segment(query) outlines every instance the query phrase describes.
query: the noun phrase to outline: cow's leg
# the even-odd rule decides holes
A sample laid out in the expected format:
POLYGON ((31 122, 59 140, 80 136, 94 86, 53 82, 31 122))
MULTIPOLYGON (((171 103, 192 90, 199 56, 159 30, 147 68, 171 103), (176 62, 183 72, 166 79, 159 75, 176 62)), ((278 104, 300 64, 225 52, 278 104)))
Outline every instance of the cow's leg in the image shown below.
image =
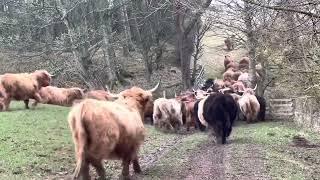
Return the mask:
MULTIPOLYGON (((87 157, 86 159, 85 150, 85 143, 82 141, 74 141, 77 142, 75 147, 76 157, 77 161, 75 170, 73 175, 73 179, 90 180, 89 169, 89 165, 87 157)), ((75 140, 77 140, 76 135, 77 134, 73 134, 75 140)), ((84 138, 82 137, 81 137, 80 140, 84 138)))
POLYGON ((90 180, 89 169, 89 165, 87 161, 83 159, 78 159, 77 161, 77 165, 73 175, 73 179, 80 180, 90 180))
MULTIPOLYGON (((215 141, 213 141, 217 144, 221 144, 223 140, 223 126, 218 125, 214 125, 216 126, 212 127, 212 136, 213 134, 215 141)), ((217 120, 218 122, 220 121, 218 120, 217 120)))
POLYGON ((29 99, 25 100, 24 101, 26 110, 27 109, 29 109, 29 105, 28 107, 29 103, 29 99))
POLYGON ((98 160, 91 158, 90 157, 89 161, 91 164, 96 170, 99 177, 99 180, 103 180, 106 179, 106 175, 105 170, 104 168, 101 160, 98 160))
POLYGON ((171 117, 167 116, 169 117, 166 117, 165 121, 167 125, 167 128, 171 131, 175 130, 174 129, 174 127, 172 125, 171 121, 172 121, 171 117))
POLYGON ((33 104, 33 106, 34 108, 36 104, 37 105, 38 102, 39 104, 42 100, 42 99, 39 93, 35 93, 34 97, 35 101, 33 104))
POLYGON ((10 101, 11 103, 11 98, 7 97, 5 98, 4 99, 4 111, 8 111, 9 109, 10 101))
POLYGON ((127 158, 124 158, 122 161, 122 167, 123 165, 122 174, 122 179, 125 180, 130 180, 129 172, 129 168, 130 162, 131 160, 127 158))
POLYGON ((38 101, 35 100, 32 104, 32 108, 33 107, 37 106, 38 102, 38 101))
POLYGON ((138 157, 136 154, 133 160, 132 160, 134 172, 137 173, 141 173, 142 172, 141 169, 138 159, 138 157))

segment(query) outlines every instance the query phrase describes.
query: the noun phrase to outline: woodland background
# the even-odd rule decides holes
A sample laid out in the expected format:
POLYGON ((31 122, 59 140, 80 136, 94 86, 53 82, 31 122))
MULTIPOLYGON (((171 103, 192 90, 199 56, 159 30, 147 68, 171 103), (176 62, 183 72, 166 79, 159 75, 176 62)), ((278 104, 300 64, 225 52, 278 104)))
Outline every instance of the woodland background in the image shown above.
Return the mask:
MULTIPOLYGON (((259 1, 249 0, 1 0, 0 7, 0 73, 11 72, 29 72, 37 69, 44 68, 57 75, 54 81, 54 85, 64 87, 77 86, 94 89, 102 89, 107 85, 111 90, 116 91, 132 85, 138 85, 144 87, 151 87, 161 78, 162 88, 180 91, 192 87, 198 70, 204 47, 203 39, 209 31, 211 35, 225 38, 234 35, 233 40, 237 48, 244 48, 251 59, 250 70, 253 80, 258 83, 258 94, 264 94, 266 88, 272 96, 295 96, 306 95, 316 97, 320 97, 320 65, 320 2, 316 0, 263 0, 259 1), (255 78, 255 64, 260 64, 263 68, 262 77, 255 78)), ((212 71, 209 67, 204 67, 206 72, 212 71)))

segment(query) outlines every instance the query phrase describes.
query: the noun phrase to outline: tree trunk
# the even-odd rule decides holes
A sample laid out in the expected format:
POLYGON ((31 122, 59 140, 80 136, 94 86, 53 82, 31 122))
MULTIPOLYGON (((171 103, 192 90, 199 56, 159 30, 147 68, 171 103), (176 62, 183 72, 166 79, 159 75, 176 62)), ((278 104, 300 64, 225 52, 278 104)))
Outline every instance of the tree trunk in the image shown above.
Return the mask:
MULTIPOLYGON (((112 62, 112 57, 110 57, 109 49, 110 47, 110 40, 109 42, 110 35, 108 29, 110 29, 105 26, 107 25, 102 25, 101 30, 102 28, 103 36, 103 43, 102 48, 104 56, 104 61, 105 61, 108 68, 108 77, 109 83, 108 81, 108 86, 110 89, 111 90, 113 89, 117 80, 117 78, 115 70, 114 62, 112 62)), ((109 19, 105 21, 109 21, 111 19, 109 19)), ((107 23, 108 25, 108 22, 107 23)))
POLYGON ((62 4, 61 0, 56 0, 56 8, 66 27, 70 43, 72 48, 71 48, 73 56, 75 61, 69 63, 72 63, 72 67, 79 73, 79 77, 83 79, 85 84, 91 89, 93 89, 97 88, 97 84, 92 81, 93 79, 89 77, 91 76, 90 75, 88 71, 88 67, 90 63, 88 63, 89 57, 87 50, 83 49, 85 47, 76 48, 79 50, 76 50, 73 38, 74 37, 76 36, 74 31, 71 27, 71 25, 66 15, 66 10, 62 4))
POLYGON ((127 7, 126 2, 125 2, 122 0, 121 17, 123 25, 123 27, 125 38, 126 48, 127 48, 126 50, 130 51, 134 51, 134 46, 132 40, 132 36, 131 34, 129 20, 127 12, 127 7))
POLYGON ((189 22, 186 27, 185 29, 184 26, 184 17, 185 13, 184 8, 187 8, 179 1, 181 0, 177 0, 173 3, 175 4, 174 9, 175 7, 174 12, 176 13, 175 18, 177 34, 176 54, 177 58, 177 62, 180 62, 182 74, 182 83, 183 89, 187 89, 191 87, 190 66, 191 57, 194 50, 194 38, 195 34, 194 27, 195 25, 198 21, 206 8, 211 4, 212 0, 206 0, 206 2, 202 5, 200 10, 199 10, 194 14, 189 22))
MULTIPOLYGON (((143 55, 143 59, 145 67, 146 73, 146 78, 149 83, 151 81, 152 67, 152 61, 149 56, 150 48, 150 43, 152 42, 148 42, 151 40, 148 36, 150 32, 149 33, 149 29, 146 29, 146 25, 143 25, 142 28, 142 34, 139 28, 139 26, 136 15, 133 16, 133 17, 137 40, 138 41, 139 49, 141 49, 141 54, 143 55)), ((137 13, 137 9, 135 7, 135 13, 137 13)), ((140 6, 142 6, 141 3, 140 6)))
POLYGON ((253 89, 257 82, 256 71, 255 67, 256 65, 256 49, 257 43, 256 34, 254 30, 254 28, 252 24, 253 14, 253 9, 252 5, 246 2, 244 2, 244 15, 245 13, 244 20, 246 28, 247 43, 247 47, 248 47, 250 61, 249 66, 249 76, 250 82, 251 82, 249 86, 253 89))

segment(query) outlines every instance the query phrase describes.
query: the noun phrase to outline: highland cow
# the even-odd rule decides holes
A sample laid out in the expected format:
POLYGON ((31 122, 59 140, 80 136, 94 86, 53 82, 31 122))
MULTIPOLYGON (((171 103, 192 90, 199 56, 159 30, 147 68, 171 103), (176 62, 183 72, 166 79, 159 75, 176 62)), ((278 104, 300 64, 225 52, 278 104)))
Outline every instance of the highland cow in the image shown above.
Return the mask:
POLYGON ((1 76, 0 83, 0 85, 3 89, 3 98, 2 103, 4 106, 3 110, 8 110, 9 108, 10 103, 12 99, 19 101, 24 101, 26 110, 27 109, 29 109, 29 99, 34 99, 38 102, 40 102, 41 98, 39 94, 39 90, 43 87, 49 86, 51 82, 51 77, 54 76, 50 74, 45 70, 37 70, 32 73, 21 73, 19 74, 7 73, 1 76))
POLYGON ((239 62, 239 69, 243 71, 247 71, 249 69, 249 65, 250 59, 247 57, 243 57, 239 62))
POLYGON ((110 92, 103 90, 91 90, 85 93, 85 98, 100 100, 109 101, 109 100, 113 100, 113 95, 110 94, 110 92))
MULTIPOLYGON (((83 99, 84 97, 84 90, 79 88, 60 88, 52 86, 49 86, 41 88, 39 92, 41 99, 40 103, 44 104, 48 104, 64 106, 72 106, 74 101, 76 100, 83 99)), ((38 102, 37 101, 32 105, 36 106, 38 102)))
POLYGON ((184 105, 182 102, 175 99, 166 99, 165 96, 162 98, 156 99, 154 102, 153 112, 153 116, 154 124, 157 127, 161 129, 162 129, 164 126, 166 130, 175 131, 179 130, 180 128, 183 124, 183 117, 184 105))
POLYGON ((248 123, 256 121, 257 119, 258 114, 260 110, 260 106, 259 102, 254 94, 254 90, 257 88, 252 89, 250 88, 246 88, 246 90, 244 91, 242 96, 238 101, 239 106, 241 111, 244 115, 248 123))
POLYGON ((143 119, 145 106, 152 97, 152 93, 158 88, 159 83, 154 89, 146 91, 136 86, 121 92, 118 96, 120 98, 113 102, 107 101, 103 101, 92 99, 86 99, 73 107, 69 113, 68 120, 75 146, 75 153, 77 162, 73 177, 76 179, 90 179, 89 170, 90 163, 95 168, 100 179, 105 179, 106 176, 102 162, 105 158, 106 160, 117 159, 122 160, 122 175, 124 179, 129 179, 129 166, 132 162, 135 173, 141 173, 141 170, 138 159, 138 152, 140 147, 144 141, 146 134, 142 119, 143 119))
POLYGON ((195 112, 197 112, 196 120, 197 124, 201 131, 205 131, 206 127, 210 127, 213 131, 213 135, 217 138, 217 143, 226 144, 226 138, 231 134, 233 122, 236 120, 238 111, 237 105, 235 100, 231 96, 227 94, 215 93, 199 101, 195 105, 195 112))

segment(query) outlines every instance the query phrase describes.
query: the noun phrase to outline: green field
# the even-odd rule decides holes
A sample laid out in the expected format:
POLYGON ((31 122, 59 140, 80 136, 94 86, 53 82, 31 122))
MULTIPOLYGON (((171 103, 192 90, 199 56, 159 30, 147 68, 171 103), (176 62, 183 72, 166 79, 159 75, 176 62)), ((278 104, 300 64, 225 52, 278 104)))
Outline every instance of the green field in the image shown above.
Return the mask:
MULTIPOLYGON (((75 164, 73 143, 71 137, 66 117, 68 113, 69 108, 46 105, 40 105, 35 109, 25 110, 22 102, 14 102, 11 107, 11 112, 0 112, 0 179, 52 179, 58 177, 64 179, 72 173, 75 164)), ((295 127, 289 122, 262 122, 264 123, 249 124, 239 123, 234 129, 229 141, 230 143, 224 146, 220 146, 226 156, 224 161, 228 161, 230 167, 226 167, 225 173, 230 177, 237 177, 250 176, 243 174, 247 167, 243 167, 248 157, 246 157, 259 152, 259 158, 263 163, 262 167, 266 175, 272 179, 309 179, 320 177, 320 166, 319 147, 312 148, 298 147, 292 145, 292 137, 298 135, 305 137, 311 143, 316 144, 320 144, 320 135, 299 129, 295 127), (251 153, 251 149, 257 150, 251 153)), ((153 127, 146 125, 148 132, 148 136, 142 149, 140 158, 143 170, 143 175, 139 175, 140 179, 178 179, 183 178, 186 174, 187 169, 186 164, 196 163, 192 161, 198 149, 205 148, 209 141, 208 136, 204 133, 182 134, 168 134, 157 131, 153 127)), ((112 179, 116 178, 120 173, 121 165, 119 161, 114 161, 105 165, 108 176, 112 179)))

